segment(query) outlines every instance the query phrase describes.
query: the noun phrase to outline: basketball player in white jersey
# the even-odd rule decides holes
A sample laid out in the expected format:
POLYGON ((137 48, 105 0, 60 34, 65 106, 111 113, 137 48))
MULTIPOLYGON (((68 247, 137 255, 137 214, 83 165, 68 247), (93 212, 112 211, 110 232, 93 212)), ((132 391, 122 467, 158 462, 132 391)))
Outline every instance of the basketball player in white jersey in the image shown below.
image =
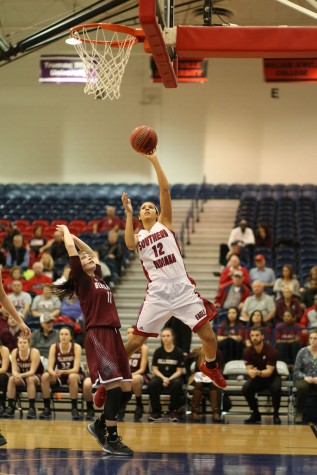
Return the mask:
POLYGON ((179 319, 189 326, 201 338, 206 361, 201 364, 200 371, 207 375, 218 388, 226 388, 226 382, 221 373, 216 362, 217 340, 209 322, 218 314, 212 303, 201 297, 195 289, 195 283, 188 277, 172 225, 172 206, 168 182, 155 153, 149 154, 141 154, 151 162, 156 172, 160 193, 160 213, 153 202, 144 202, 140 209, 139 218, 144 228, 134 235, 132 219, 133 213, 131 202, 126 192, 122 196, 122 202, 126 212, 125 242, 129 250, 137 250, 148 283, 146 294, 134 331, 133 336, 125 345, 128 357, 143 344, 148 337, 157 337, 167 320, 173 316, 179 319))

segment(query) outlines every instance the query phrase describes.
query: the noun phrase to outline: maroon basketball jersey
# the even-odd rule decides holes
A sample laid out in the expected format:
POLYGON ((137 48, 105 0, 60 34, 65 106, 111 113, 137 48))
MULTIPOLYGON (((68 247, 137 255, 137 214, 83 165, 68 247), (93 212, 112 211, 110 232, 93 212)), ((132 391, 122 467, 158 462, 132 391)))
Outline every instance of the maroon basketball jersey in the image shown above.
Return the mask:
MULTIPOLYGON (((28 349, 28 355, 26 359, 22 359, 18 349, 17 348, 16 359, 17 363, 20 373, 25 373, 31 370, 31 353, 32 349, 28 349)), ((41 361, 40 362, 38 368, 36 369, 35 374, 43 374, 44 370, 44 368, 41 361)))
POLYGON ((56 343, 55 358, 55 368, 61 370, 68 370, 72 368, 73 368, 74 364, 75 355, 74 348, 74 343, 71 343, 67 352, 62 352, 60 345, 60 344, 56 343))
POLYGON ((96 266, 95 274, 92 278, 83 271, 79 256, 70 256, 70 263, 75 286, 75 291, 79 300, 82 311, 85 317, 85 325, 86 331, 94 327, 108 326, 109 327, 120 328, 121 326, 116 307, 111 289, 105 284, 101 277, 102 277, 100 265, 96 266))
POLYGON ((141 349, 137 350, 139 351, 134 352, 131 356, 129 360, 129 364, 131 372, 132 373, 139 370, 141 365, 141 361, 142 355, 141 349))

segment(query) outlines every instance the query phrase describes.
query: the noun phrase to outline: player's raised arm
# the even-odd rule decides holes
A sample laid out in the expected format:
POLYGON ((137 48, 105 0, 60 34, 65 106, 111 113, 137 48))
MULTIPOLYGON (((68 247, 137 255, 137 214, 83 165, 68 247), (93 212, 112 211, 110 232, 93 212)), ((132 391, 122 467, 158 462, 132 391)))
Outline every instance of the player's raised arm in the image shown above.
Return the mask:
POLYGON ((155 170, 157 177, 158 184, 160 192, 160 214, 158 220, 160 222, 166 226, 170 229, 172 228, 172 204, 171 200, 169 184, 166 176, 159 162, 156 152, 150 154, 143 154, 143 156, 150 160, 155 170))
POLYGON ((131 201, 128 197, 128 195, 125 191, 122 195, 122 203, 125 209, 126 216, 125 237, 125 243, 127 247, 129 250, 133 250, 137 248, 138 238, 137 240, 137 235, 134 234, 133 221, 133 211, 131 201))

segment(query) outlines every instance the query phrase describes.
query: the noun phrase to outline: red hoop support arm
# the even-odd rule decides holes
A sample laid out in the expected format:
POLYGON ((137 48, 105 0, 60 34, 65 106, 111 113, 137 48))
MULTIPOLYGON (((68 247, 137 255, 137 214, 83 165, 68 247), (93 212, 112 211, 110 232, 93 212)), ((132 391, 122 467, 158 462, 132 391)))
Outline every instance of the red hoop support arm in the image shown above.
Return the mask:
POLYGON ((317 58, 317 28, 313 27, 233 27, 226 26, 222 27, 178 26, 177 28, 176 51, 179 58, 317 58))
POLYGON ((156 12, 156 0, 139 0, 139 20, 146 37, 149 46, 162 80, 166 88, 177 88, 177 77, 175 73, 173 63, 171 60, 164 41, 160 27, 157 21, 156 12))

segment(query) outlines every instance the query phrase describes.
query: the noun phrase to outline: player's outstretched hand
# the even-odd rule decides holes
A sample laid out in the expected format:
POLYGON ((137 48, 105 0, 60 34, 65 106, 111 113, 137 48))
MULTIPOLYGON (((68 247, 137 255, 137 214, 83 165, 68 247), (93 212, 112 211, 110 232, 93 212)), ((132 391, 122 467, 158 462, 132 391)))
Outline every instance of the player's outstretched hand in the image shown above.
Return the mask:
POLYGON ((157 153, 155 149, 154 151, 148 154, 142 153, 140 154, 152 162, 156 160, 157 160, 157 153))
POLYGON ((68 229, 66 225, 62 224, 57 224, 56 226, 56 230, 62 234, 64 236, 65 229, 66 230, 68 229))
POLYGON ((28 339, 30 338, 32 333, 31 332, 30 328, 23 322, 19 325, 20 331, 21 329, 21 334, 24 338, 28 339))
POLYGON ((122 203, 125 209, 126 213, 132 213, 133 211, 131 201, 129 198, 127 193, 125 192, 124 191, 121 198, 122 202, 122 203))

